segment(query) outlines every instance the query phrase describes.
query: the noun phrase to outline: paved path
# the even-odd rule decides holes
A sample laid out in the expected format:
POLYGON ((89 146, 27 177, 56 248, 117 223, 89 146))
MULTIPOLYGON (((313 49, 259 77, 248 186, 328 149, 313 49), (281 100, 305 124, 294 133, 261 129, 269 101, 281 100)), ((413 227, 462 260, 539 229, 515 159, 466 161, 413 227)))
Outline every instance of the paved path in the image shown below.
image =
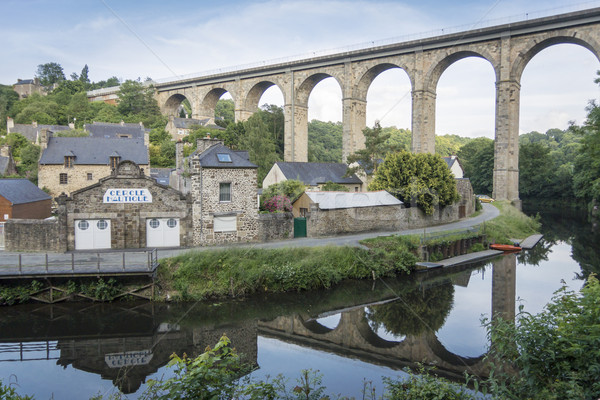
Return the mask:
MULTIPOLYGON (((239 247, 268 248, 312 247, 329 245, 338 246, 359 246, 360 240, 382 236, 397 235, 421 235, 425 232, 428 234, 447 231, 464 230, 478 225, 499 215, 499 209, 489 204, 482 204, 483 212, 476 217, 464 219, 456 222, 424 228, 382 232, 372 232, 348 235, 329 237, 291 239, 261 243, 241 244, 233 246, 239 247)), ((0 268, 18 265, 19 254, 21 255, 23 265, 37 265, 40 269, 45 263, 45 258, 47 254, 52 264, 58 264, 71 265, 73 254, 75 258, 86 257, 90 258, 89 262, 93 268, 99 257, 102 264, 109 265, 113 263, 116 269, 121 266, 123 254, 127 257, 126 264, 140 264, 140 268, 147 263, 147 254, 143 253, 144 248, 143 249, 113 251, 77 251, 72 253, 15 253, 0 251, 0 268)), ((229 246, 167 249, 158 249, 158 259, 171 257, 189 251, 200 251, 233 247, 229 246)))
MULTIPOLYGON (((332 245, 333 246, 360 246, 359 241, 370 238, 394 235, 422 235, 425 231, 427 234, 458 230, 465 230, 479 225, 498 216, 500 213, 498 209, 492 205, 484 203, 482 213, 475 217, 471 218, 467 218, 451 223, 423 228, 394 231, 381 231, 328 237, 288 239, 263 243, 240 244, 235 247, 270 248, 311 247, 332 245)), ((190 250, 198 250, 200 251, 214 249, 231 248, 231 246, 220 246, 216 247, 202 247, 190 249, 170 249, 158 250, 158 259, 174 256, 190 250)))

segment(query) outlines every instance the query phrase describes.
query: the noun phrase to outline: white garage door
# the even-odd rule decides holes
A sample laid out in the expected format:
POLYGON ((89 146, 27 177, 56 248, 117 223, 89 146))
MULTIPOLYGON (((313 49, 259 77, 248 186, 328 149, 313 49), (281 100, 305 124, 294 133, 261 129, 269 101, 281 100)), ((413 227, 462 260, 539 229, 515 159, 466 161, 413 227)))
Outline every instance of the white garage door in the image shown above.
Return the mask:
POLYGON ((154 218, 152 219, 147 219, 146 227, 147 235, 147 247, 176 247, 180 246, 180 224, 178 218, 154 218))
POLYGON ((97 220, 75 220, 75 249, 79 250, 92 249, 111 249, 111 234, 110 219, 99 219, 97 220))

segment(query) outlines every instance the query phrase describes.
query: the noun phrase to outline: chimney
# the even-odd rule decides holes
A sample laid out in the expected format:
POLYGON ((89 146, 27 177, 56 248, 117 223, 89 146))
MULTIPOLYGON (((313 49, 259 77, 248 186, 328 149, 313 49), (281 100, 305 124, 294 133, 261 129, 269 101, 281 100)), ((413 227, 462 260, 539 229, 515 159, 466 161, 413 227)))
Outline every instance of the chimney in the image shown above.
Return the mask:
POLYGON ((11 129, 14 128, 14 121, 11 117, 7 117, 7 133, 11 133, 11 129))
POLYGON ((69 122, 68 125, 71 130, 75 129, 75 126, 73 122, 69 122))
POLYGON ((32 121, 32 125, 35 129, 36 127, 37 129, 38 125, 37 121, 32 121))
POLYGON ((0 147, 0 156, 5 157, 10 157, 11 155, 11 147, 8 145, 4 145, 0 147))
POLYGON ((214 139, 210 138, 210 134, 206 134, 208 135, 204 138, 200 139, 197 140, 197 153, 200 154, 202 153, 209 148, 213 146, 218 144, 223 145, 224 143, 222 140, 218 139, 214 139))
POLYGON ((144 129, 143 128, 144 136, 144 145, 149 148, 150 143, 149 142, 149 131, 144 129))
POLYGON ((120 123, 121 126, 124 126, 125 122, 124 124, 124 120, 121 120, 120 123))
POLYGON ((177 170, 183 169, 183 148, 184 148, 182 140, 178 140, 175 145, 176 155, 176 166, 175 166, 177 170))
POLYGON ((52 132, 45 128, 41 130, 40 135, 40 155, 41 155, 43 151, 47 148, 49 140, 52 136, 52 132))

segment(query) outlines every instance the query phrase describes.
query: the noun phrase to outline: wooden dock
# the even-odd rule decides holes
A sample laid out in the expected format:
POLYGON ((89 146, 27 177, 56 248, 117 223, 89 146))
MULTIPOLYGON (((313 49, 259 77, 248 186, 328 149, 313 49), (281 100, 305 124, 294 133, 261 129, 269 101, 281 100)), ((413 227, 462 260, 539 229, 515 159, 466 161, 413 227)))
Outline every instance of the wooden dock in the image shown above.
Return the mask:
POLYGON ((520 242, 520 247, 523 249, 527 250, 531 249, 543 238, 543 234, 534 234, 536 235, 532 235, 520 242))
POLYGON ((147 251, 60 253, 0 253, 0 280, 31 279, 89 277, 153 276, 158 266, 158 260, 157 249, 147 251))
POLYGON ((432 262, 421 262, 417 263, 417 270, 421 271, 425 271, 433 269, 450 267, 458 265, 467 264, 483 260, 497 256, 503 254, 503 251, 493 250, 485 250, 482 251, 461 255, 438 261, 434 263, 432 262))

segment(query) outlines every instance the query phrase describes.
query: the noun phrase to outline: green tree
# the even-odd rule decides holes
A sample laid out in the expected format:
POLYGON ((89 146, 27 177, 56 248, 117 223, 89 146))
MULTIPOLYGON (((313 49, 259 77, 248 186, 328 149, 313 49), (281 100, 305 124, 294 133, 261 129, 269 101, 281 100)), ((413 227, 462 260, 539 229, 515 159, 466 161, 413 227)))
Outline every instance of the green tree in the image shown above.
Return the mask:
POLYGON ((524 198, 539 197, 549 197, 553 195, 554 172, 553 163, 549 155, 550 149, 539 141, 526 144, 521 144, 519 151, 519 195, 524 198))
POLYGON ((472 140, 460 148, 457 155, 464 170, 464 176, 470 179, 472 185, 475 193, 478 193, 491 195, 493 188, 494 149, 494 141, 487 138, 480 137, 472 140))
POLYGON ((56 83, 62 82, 65 78, 64 72, 62 67, 60 64, 53 62, 38 65, 36 73, 36 77, 40 79, 40 84, 43 86, 50 86, 56 83))
POLYGON ((267 128, 259 115, 253 114, 244 124, 245 130, 245 134, 241 139, 239 145, 241 150, 248 150, 250 161, 258 166, 257 177, 259 185, 262 184, 262 181, 275 162, 279 160, 276 149, 276 146, 269 133, 267 128))
POLYGON ((362 131, 365 138, 365 148, 359 150, 348 156, 347 163, 350 165, 357 163, 358 165, 348 168, 347 175, 350 175, 360 170, 362 170, 367 176, 376 175, 379 163, 385 156, 387 150, 386 141, 390 138, 391 134, 387 133, 383 133, 379 122, 376 122, 373 128, 369 128, 367 127, 362 131))
POLYGON ((234 110, 235 108, 233 100, 229 99, 219 99, 216 104, 214 117, 215 119, 215 124, 224 128, 235 121, 235 115, 234 110))
POLYGON ((429 154, 413 154, 403 151, 396 153, 388 154, 383 163, 377 171, 373 180, 369 185, 369 190, 385 190, 396 196, 407 205, 415 205, 419 207, 428 215, 432 214, 436 206, 444 207, 459 200, 455 180, 445 162, 439 155, 429 154))
MULTIPOLYGON (((578 134, 581 138, 581 147, 579 155, 576 157, 574 165, 573 185, 575 196, 589 202, 600 200, 600 107, 595 101, 591 101, 587 109, 588 113, 586 121, 582 127, 572 127, 572 130, 578 134)), ((597 78, 596 82, 600 81, 597 78)))
POLYGON ((1 126, 5 126, 6 121, 10 110, 14 103, 18 102, 19 98, 18 94, 13 90, 11 86, 0 85, 0 122, 1 126))
POLYGON ((161 113, 157 102, 154 96, 154 89, 152 85, 147 85, 143 84, 138 81, 126 80, 120 87, 118 94, 119 100, 118 99, 117 109, 126 122, 143 122, 146 127, 155 128, 165 127, 167 119, 161 113))
POLYGON ((321 191, 340 191, 349 192, 349 188, 348 187, 341 184, 332 182, 333 181, 328 181, 321 187, 321 191))
POLYGON ((87 64, 85 64, 78 79, 84 86, 86 89, 87 90, 90 86, 90 82, 88 74, 89 74, 89 68, 87 64))
MULTIPOLYGON (((272 139, 276 145, 278 154, 280 158, 283 158, 284 152, 284 116, 283 109, 277 105, 269 104, 263 104, 255 114, 258 114, 263 121, 272 139)), ((310 127, 309 129, 309 138, 310 136, 310 127)), ((309 152, 310 154, 310 147, 309 152)))
POLYGON ((333 162, 338 163, 342 162, 342 132, 343 130, 341 122, 325 122, 317 120, 313 120, 308 123, 308 162, 333 162))

